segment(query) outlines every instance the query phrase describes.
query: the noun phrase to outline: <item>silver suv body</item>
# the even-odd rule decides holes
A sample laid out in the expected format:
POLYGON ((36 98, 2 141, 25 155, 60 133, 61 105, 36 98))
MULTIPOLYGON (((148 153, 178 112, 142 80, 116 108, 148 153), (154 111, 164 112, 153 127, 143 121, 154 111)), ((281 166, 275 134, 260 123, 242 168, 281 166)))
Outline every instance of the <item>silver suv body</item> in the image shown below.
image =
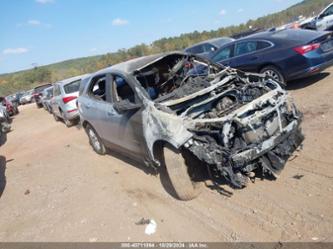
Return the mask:
POLYGON ((60 81, 54 83, 53 93, 53 97, 51 100, 51 106, 52 112, 56 121, 58 121, 61 119, 65 122, 66 126, 70 127, 74 124, 79 120, 79 115, 76 102, 78 97, 81 80, 88 75, 83 75, 74 77, 60 81))

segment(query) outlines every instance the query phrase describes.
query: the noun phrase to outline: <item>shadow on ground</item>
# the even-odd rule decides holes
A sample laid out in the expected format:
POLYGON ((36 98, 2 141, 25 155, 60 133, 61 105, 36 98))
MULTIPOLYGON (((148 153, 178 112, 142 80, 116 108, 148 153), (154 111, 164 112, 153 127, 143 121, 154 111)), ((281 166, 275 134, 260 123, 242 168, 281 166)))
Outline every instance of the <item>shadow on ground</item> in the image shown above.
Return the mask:
POLYGON ((0 199, 1 197, 6 185, 6 178, 5 174, 6 166, 6 158, 2 156, 0 156, 0 199))
POLYGON ((295 80, 288 82, 286 90, 296 90, 310 86, 322 80, 330 75, 331 74, 327 72, 323 72, 309 77, 307 78, 295 80))
POLYGON ((161 167, 157 169, 148 166, 141 162, 128 157, 120 153, 107 149, 107 155, 118 159, 133 167, 134 167, 144 172, 145 174, 150 175, 159 175, 160 181, 163 187, 168 194, 175 198, 178 198, 174 189, 171 183, 170 179, 168 175, 165 167, 161 167))

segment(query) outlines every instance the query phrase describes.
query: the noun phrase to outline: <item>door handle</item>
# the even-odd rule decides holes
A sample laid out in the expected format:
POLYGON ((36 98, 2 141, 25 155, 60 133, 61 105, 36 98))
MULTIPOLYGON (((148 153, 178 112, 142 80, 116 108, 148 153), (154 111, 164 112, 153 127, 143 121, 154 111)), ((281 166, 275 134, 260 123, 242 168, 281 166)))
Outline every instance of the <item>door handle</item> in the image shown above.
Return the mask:
POLYGON ((252 57, 251 56, 250 60, 253 61, 257 60, 259 58, 256 56, 252 57))
POLYGON ((91 104, 84 104, 84 105, 88 110, 91 106, 91 104))

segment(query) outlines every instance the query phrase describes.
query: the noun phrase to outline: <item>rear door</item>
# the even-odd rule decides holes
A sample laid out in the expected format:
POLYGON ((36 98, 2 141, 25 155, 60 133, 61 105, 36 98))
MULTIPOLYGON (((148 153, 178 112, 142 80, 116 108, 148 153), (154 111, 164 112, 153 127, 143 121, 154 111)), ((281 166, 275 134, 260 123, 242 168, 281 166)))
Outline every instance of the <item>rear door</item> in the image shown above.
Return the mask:
POLYGON ((107 101, 106 94, 106 88, 108 84, 107 79, 107 74, 100 74, 92 78, 87 87, 87 91, 85 95, 81 97, 80 102, 80 113, 83 117, 86 120, 90 123, 97 132, 99 136, 103 139, 108 135, 105 132, 106 114, 107 110, 111 109, 112 107, 111 103, 107 101))
MULTIPOLYGON (((138 158, 142 157, 143 153, 143 129, 142 124, 141 111, 137 110, 128 111, 120 113, 115 110, 114 105, 116 100, 111 98, 111 106, 106 112, 106 122, 104 134, 106 134, 106 139, 112 142, 116 141, 116 144, 121 147, 124 151, 128 152, 138 158)), ((128 82, 126 78, 119 74, 111 74, 111 80, 115 82, 116 89, 109 89, 109 96, 111 96, 113 91, 116 91, 113 95, 118 97, 118 101, 124 100, 128 100, 129 102, 134 104, 138 103, 138 98, 137 98, 134 90, 128 82)))
POLYGON ((123 151, 128 152, 136 156, 140 157, 142 153, 142 150, 140 146, 140 139, 138 139, 137 134, 143 134, 142 129, 138 130, 136 125, 132 124, 141 124, 141 117, 139 114, 130 112, 124 113, 118 113, 115 109, 111 97, 112 93, 111 84, 114 79, 117 85, 117 90, 122 98, 126 98, 130 101, 135 101, 134 92, 123 77, 118 75, 104 74, 93 77, 89 84, 86 96, 84 97, 80 97, 80 111, 82 116, 91 124, 98 134, 109 147, 115 147, 123 151), (133 123, 134 119, 139 121, 133 123))

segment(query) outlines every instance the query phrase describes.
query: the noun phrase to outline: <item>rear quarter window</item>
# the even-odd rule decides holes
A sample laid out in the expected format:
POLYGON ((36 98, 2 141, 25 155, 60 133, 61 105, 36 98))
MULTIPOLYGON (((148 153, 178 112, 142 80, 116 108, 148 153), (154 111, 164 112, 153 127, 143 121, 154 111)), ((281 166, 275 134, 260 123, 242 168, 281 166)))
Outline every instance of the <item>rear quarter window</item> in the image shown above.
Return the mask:
POLYGON ((64 87, 64 91, 66 94, 75 93, 73 92, 78 92, 80 87, 81 79, 80 80, 74 81, 65 85, 64 85, 63 89, 64 87))
POLYGON ((257 41, 257 50, 259 50, 271 47, 272 45, 271 43, 264 41, 257 41))

